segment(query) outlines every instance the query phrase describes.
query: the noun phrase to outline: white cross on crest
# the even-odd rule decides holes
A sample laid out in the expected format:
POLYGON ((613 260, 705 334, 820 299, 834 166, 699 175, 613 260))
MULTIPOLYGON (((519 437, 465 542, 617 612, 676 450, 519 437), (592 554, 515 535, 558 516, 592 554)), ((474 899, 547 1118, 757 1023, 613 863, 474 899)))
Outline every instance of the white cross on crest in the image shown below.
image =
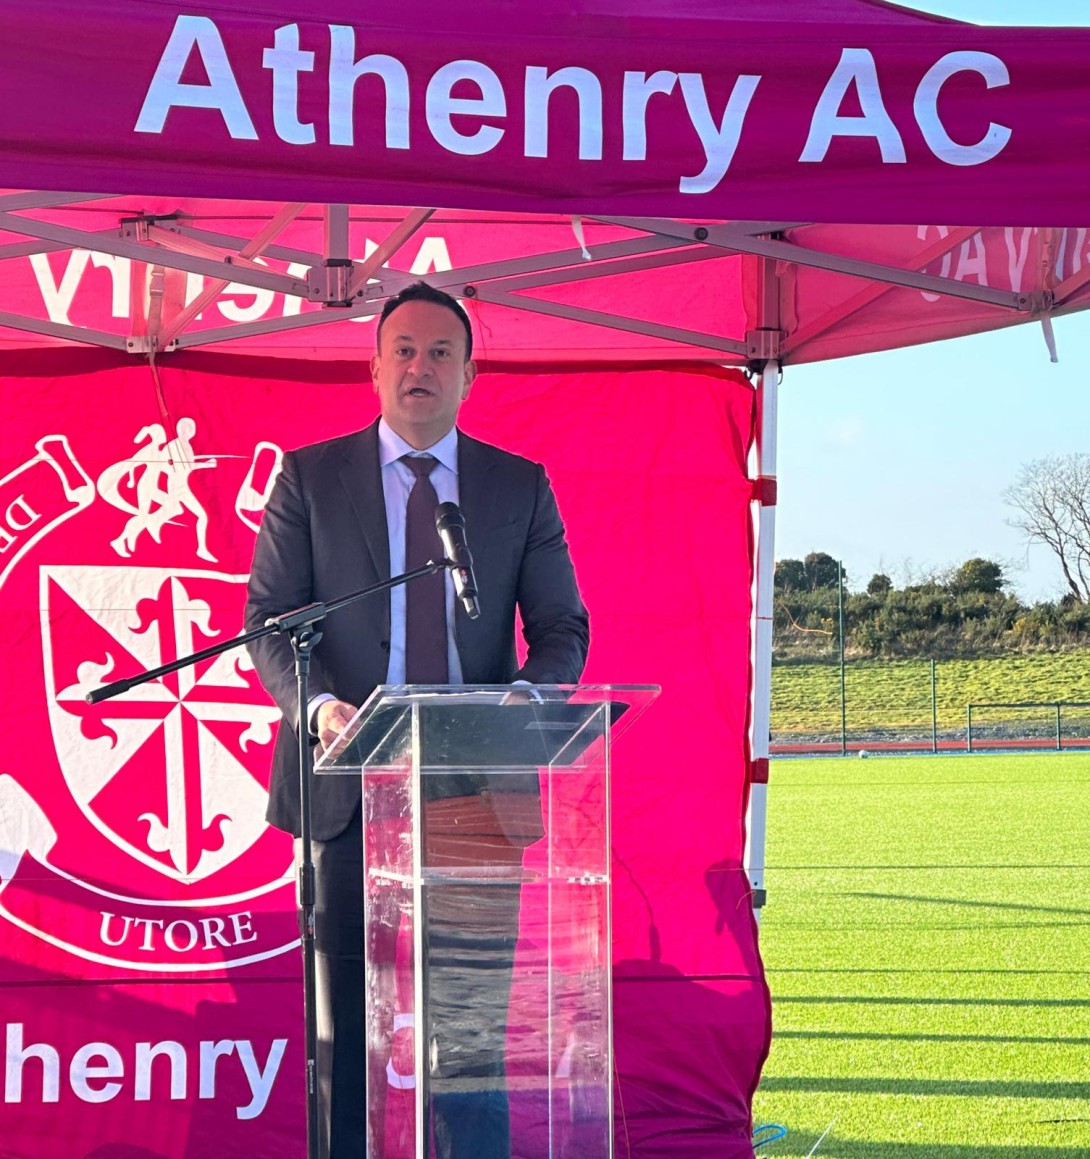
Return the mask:
POLYGON ((263 784, 273 724, 280 715, 258 686, 246 654, 239 649, 133 689, 115 699, 90 707, 83 699, 90 689, 181 657, 235 633, 240 620, 242 587, 246 578, 208 571, 58 566, 41 569, 41 613, 49 719, 61 769, 76 802, 99 831, 134 858, 177 880, 192 883, 218 872, 249 849, 265 829, 263 784))

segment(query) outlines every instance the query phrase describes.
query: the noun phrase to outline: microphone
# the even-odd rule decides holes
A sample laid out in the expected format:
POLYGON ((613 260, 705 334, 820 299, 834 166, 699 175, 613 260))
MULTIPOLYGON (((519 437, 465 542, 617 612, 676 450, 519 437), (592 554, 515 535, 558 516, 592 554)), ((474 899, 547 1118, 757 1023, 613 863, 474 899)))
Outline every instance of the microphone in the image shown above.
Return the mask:
POLYGON ((436 512, 436 527, 442 542, 445 555, 454 565, 452 572, 456 595, 461 599, 469 619, 477 619, 480 614, 477 589, 474 576, 472 556, 467 543, 465 531, 465 521, 458 505, 450 501, 438 505, 436 512))

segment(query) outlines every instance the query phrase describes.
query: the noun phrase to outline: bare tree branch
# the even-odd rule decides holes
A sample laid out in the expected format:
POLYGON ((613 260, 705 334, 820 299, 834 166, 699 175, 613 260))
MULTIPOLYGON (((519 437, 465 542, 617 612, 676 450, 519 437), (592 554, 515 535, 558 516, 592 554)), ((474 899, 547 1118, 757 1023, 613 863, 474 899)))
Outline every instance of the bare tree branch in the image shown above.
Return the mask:
POLYGON ((1005 502, 1019 513, 1010 523, 1024 532, 1029 542, 1042 542, 1056 555, 1072 597, 1080 603, 1090 603, 1090 454, 1077 453, 1042 458, 1023 465, 1016 482, 1002 494, 1005 502))

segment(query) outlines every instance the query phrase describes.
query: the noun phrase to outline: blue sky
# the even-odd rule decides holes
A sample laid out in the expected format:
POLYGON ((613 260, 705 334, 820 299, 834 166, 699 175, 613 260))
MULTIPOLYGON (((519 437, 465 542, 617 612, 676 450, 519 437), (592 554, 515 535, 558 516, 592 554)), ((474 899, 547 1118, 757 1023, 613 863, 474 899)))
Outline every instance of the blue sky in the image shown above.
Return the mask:
MULTIPOLYGON (((1057 598, 1064 591, 1058 566, 1044 546, 1026 547, 1023 535, 1006 524, 1012 513, 1000 497, 1023 463, 1046 455, 1090 450, 1090 313, 1054 321, 1060 363, 1051 364, 1039 324, 1032 323, 993 334, 786 370, 780 394, 776 558, 800 558, 814 549, 842 558, 851 588, 861 588, 875 571, 886 571, 897 583, 980 556, 1003 562, 1015 590, 1026 600, 1057 598)), ((922 0, 909 6, 980 24, 1090 25, 1090 4, 1085 0, 922 0)))

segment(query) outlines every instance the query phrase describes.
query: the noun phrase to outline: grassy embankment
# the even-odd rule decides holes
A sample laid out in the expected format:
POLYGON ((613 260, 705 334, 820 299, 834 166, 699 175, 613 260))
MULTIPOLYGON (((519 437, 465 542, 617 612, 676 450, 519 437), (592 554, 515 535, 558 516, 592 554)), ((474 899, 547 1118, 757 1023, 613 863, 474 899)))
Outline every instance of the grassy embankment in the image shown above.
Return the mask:
MULTIPOLYGON (((1090 701, 1090 652, 1074 651, 1061 653, 1035 653, 971 660, 944 660, 936 664, 937 713, 939 730, 965 729, 967 702, 1090 701)), ((848 729, 893 728, 915 729, 929 732, 931 725, 930 663, 926 660, 849 662, 845 671, 848 729)), ((789 739, 790 733, 815 734, 840 729, 840 678, 838 665, 786 664, 773 667, 772 690, 772 730, 776 739, 789 739)), ((1044 723, 1047 729, 1048 713, 1039 710, 991 715, 1044 723)), ((1080 714, 1073 710, 1063 715, 1073 725, 1080 716, 1090 724, 1090 709, 1080 714)), ((989 714, 981 714, 980 723, 986 723, 989 714)))

